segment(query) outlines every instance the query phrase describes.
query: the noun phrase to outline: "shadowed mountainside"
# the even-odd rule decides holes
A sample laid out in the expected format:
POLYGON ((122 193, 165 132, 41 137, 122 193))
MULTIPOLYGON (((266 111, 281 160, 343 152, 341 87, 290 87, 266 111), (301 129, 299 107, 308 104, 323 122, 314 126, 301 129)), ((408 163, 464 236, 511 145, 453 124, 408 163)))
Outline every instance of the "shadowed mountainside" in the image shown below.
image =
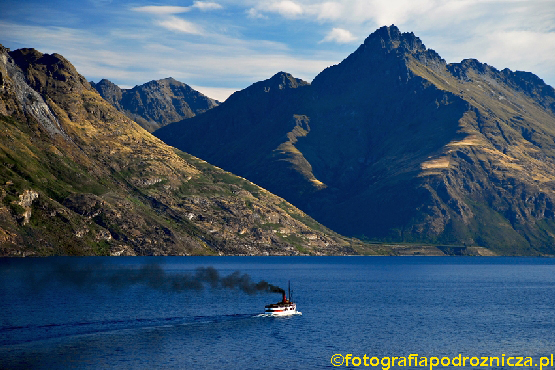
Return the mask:
POLYGON ((484 246, 502 254, 555 254, 555 90, 529 72, 499 70, 471 59, 448 65, 435 51, 428 49, 413 33, 402 33, 394 26, 381 28, 369 36, 359 48, 339 64, 325 69, 309 84, 283 72, 234 94, 222 105, 188 121, 175 123, 158 130, 155 134, 167 143, 198 156, 261 185, 291 202, 327 226, 341 233, 383 242, 437 243, 484 246))

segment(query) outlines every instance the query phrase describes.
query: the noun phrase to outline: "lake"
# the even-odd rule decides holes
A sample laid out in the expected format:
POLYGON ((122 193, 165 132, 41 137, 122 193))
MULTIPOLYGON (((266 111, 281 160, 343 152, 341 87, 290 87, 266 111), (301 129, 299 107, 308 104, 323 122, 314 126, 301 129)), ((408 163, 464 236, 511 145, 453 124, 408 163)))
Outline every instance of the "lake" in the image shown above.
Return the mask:
POLYGON ((375 357, 417 355, 426 357, 463 356, 532 357, 535 364, 555 351, 555 259, 530 258, 440 257, 80 257, 57 257, 37 259, 0 259, 0 368, 92 368, 281 369, 334 368, 330 360, 334 354, 375 357), (274 293, 247 294, 237 289, 212 288, 208 283, 203 290, 155 281, 194 274, 197 268, 211 266, 224 277, 238 270, 249 275, 255 283, 261 280, 286 288, 290 279, 293 291, 293 299, 302 315, 282 318, 260 317, 265 305, 279 301, 282 295, 274 293), (135 272, 148 265, 153 275, 145 280, 135 272))

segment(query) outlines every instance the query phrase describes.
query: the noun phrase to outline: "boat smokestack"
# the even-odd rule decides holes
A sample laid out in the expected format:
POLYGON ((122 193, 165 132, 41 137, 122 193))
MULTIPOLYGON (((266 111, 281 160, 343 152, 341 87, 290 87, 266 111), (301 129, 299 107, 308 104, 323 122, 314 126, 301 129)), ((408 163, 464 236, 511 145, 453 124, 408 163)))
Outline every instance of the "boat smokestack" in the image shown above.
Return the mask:
POLYGON ((282 292, 283 298, 282 302, 283 301, 284 304, 286 301, 286 293, 284 292, 282 292))

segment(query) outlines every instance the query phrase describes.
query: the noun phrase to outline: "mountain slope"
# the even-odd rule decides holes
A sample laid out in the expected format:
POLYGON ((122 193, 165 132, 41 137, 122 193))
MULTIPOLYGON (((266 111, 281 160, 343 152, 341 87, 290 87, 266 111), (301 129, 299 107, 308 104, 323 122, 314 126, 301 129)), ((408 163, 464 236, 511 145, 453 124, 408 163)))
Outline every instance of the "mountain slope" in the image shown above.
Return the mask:
POLYGON ((170 123, 193 117, 206 111, 218 105, 218 101, 207 97, 189 86, 170 77, 165 79, 151 81, 142 85, 136 86, 131 89, 122 89, 105 78, 96 84, 91 82, 92 87, 96 89, 102 97, 140 125, 148 131, 151 132, 170 123))
MULTIPOLYGON (((192 156, 168 146, 150 134, 103 99, 65 58, 57 54, 43 54, 33 49, 8 50, 0 46, 0 160, 3 164, 0 168, 0 256, 51 255, 164 255, 217 254, 281 255, 298 254, 354 254, 353 247, 360 243, 342 237, 330 231, 282 199, 242 178, 233 175, 192 156)), ((383 248, 364 248, 369 253, 389 253, 383 248)))
POLYGON ((381 28, 368 37, 358 49, 342 62, 321 72, 310 85, 305 83, 294 88, 271 89, 272 79, 260 82, 266 89, 255 88, 256 84, 235 94, 220 106, 198 117, 162 128, 155 134, 166 142, 249 179, 290 201, 327 226, 339 232, 378 241, 432 243, 484 246, 503 254, 555 254, 555 219, 553 206, 555 199, 555 91, 538 77, 526 72, 500 71, 472 59, 449 65, 411 33, 402 33, 394 26, 381 28))

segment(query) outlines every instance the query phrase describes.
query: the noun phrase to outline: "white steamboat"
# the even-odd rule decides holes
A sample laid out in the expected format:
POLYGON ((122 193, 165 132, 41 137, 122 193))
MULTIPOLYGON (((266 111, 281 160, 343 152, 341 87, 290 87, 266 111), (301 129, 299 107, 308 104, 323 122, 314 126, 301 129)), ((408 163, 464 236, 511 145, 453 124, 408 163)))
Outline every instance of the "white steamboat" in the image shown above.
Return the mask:
POLYGON ((272 316, 283 316, 298 315, 302 315, 302 313, 298 311, 297 312, 296 303, 291 301, 291 296, 290 283, 289 286, 289 298, 288 300, 286 294, 283 290, 282 294, 283 296, 281 301, 274 304, 270 304, 265 306, 265 315, 272 316))

